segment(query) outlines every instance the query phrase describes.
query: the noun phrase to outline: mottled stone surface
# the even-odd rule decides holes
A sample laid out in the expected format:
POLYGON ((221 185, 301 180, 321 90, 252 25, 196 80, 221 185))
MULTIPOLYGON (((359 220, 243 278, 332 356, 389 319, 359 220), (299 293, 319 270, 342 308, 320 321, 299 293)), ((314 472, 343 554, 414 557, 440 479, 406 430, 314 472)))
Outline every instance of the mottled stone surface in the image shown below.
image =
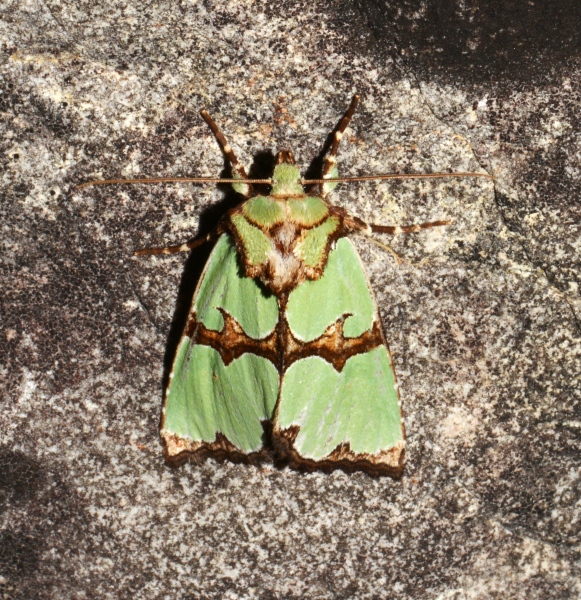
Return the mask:
POLYGON ((1 7, 0 42, 1 243, 0 596, 13 599, 238 598, 566 599, 580 596, 580 310, 580 121, 579 6, 577 2, 343 2, 104 2, 9 0, 1 7), (389 241, 403 262, 367 239, 357 242, 375 288, 401 385, 408 439, 407 467, 401 481, 340 473, 328 475, 209 462, 173 470, 163 464, 158 434, 163 384, 195 284, 208 251, 170 257, 131 257, 134 248, 178 242, 210 229, 237 197, 225 188, 189 186, 74 188, 77 183, 95 178, 170 175, 218 175, 225 161, 197 110, 206 105, 252 173, 263 174, 277 148, 290 148, 306 170, 356 90, 362 95, 362 104, 345 138, 340 160, 343 174, 484 170, 497 179, 343 186, 333 199, 365 219, 388 225, 452 218, 452 226, 389 241))

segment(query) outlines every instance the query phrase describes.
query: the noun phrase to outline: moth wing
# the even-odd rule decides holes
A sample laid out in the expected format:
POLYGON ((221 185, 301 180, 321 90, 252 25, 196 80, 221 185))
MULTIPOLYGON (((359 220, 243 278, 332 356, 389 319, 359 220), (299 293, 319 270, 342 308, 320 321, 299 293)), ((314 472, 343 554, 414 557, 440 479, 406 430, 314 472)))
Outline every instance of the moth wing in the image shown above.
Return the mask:
POLYGON ((373 474, 402 475, 405 438, 401 417, 398 388, 390 354, 382 332, 377 307, 360 258, 349 239, 341 238, 330 252, 324 273, 320 279, 304 282, 290 294, 285 316, 294 336, 304 342, 322 340, 328 333, 330 342, 324 353, 320 350, 293 362, 283 374, 280 395, 273 421, 273 443, 277 452, 295 467, 331 469, 338 467, 363 470, 373 474), (360 345, 356 352, 348 349, 357 345, 357 338, 371 341, 360 345))
POLYGON ((255 280, 244 276, 239 264, 237 249, 230 235, 224 233, 216 244, 205 267, 194 295, 188 321, 175 356, 166 392, 162 416, 161 431, 167 462, 180 464, 189 455, 202 455, 227 456, 241 460, 251 460, 262 452, 264 432, 262 422, 270 420, 275 406, 279 387, 279 374, 271 361, 247 351, 233 360, 220 350, 227 349, 232 340, 226 339, 224 323, 229 314, 246 334, 255 341, 263 338, 273 331, 278 320, 278 305, 275 297, 267 295, 255 280), (217 341, 213 346, 196 342, 201 328, 213 333, 217 341))

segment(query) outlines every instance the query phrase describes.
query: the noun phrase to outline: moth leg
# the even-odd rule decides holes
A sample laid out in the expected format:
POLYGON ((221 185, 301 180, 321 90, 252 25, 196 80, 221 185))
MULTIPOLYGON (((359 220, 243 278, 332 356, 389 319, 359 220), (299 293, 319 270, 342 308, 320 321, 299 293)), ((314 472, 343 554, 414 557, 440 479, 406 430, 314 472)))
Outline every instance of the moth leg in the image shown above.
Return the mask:
POLYGON ((407 226, 388 226, 373 224, 367 225, 358 218, 351 217, 349 226, 352 231, 360 233, 364 235, 372 242, 389 252, 395 259, 398 264, 406 263, 410 264, 399 256, 390 246, 379 241, 372 236, 373 233, 385 233, 395 235, 402 233, 414 233, 426 229, 448 225, 452 222, 449 220, 444 220, 407 226))
POLYGON ((407 226, 387 226, 375 224, 370 224, 371 231, 374 233, 385 233, 393 235, 404 233, 413 233, 418 232, 424 229, 448 225, 452 222, 449 219, 407 226))
POLYGON ((134 252, 134 256, 141 255, 149 255, 170 254, 188 251, 198 247, 208 242, 215 241, 223 231, 221 227, 219 226, 203 237, 196 238, 182 244, 164 247, 157 247, 140 249, 134 252))
MULTIPOLYGON (((336 158, 341 140, 344 132, 348 125, 356 109, 359 99, 359 95, 355 94, 346 113, 345 113, 333 135, 333 140, 329 151, 324 160, 322 179, 333 178, 337 178, 339 174, 336 162, 336 158)), ((333 189, 338 185, 338 181, 322 184, 322 196, 324 197, 333 189)))
POLYGON ((401 257, 392 247, 387 244, 381 242, 370 235, 366 235, 366 237, 369 241, 378 246, 392 255, 398 265, 403 263, 410 264, 406 260, 401 257))
MULTIPOLYGON (((232 148, 224 136, 215 122, 206 110, 202 108, 201 114, 216 138, 223 152, 226 156, 231 166, 233 178, 238 179, 248 179, 244 167, 239 161, 232 148)), ((231 185, 235 191, 248 198, 252 192, 252 185, 243 183, 236 183, 231 185)))

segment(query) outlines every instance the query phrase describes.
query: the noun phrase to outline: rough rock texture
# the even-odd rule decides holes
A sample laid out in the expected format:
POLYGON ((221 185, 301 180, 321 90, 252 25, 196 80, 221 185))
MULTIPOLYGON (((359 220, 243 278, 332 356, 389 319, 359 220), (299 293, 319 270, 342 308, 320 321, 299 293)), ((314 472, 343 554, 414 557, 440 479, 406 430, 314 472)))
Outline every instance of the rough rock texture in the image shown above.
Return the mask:
POLYGON ((242 598, 568 599, 580 596, 580 313, 580 15, 579 2, 329 1, 85 2, 73 0, 7 0, 0 10, 1 244, 0 597, 17 599, 242 598), (205 462, 172 470, 163 463, 158 431, 163 386, 192 292, 209 250, 170 257, 131 257, 135 248, 178 242, 210 229, 236 196, 223 187, 180 185, 73 189, 77 183, 102 177, 223 174, 224 159, 197 110, 206 105, 253 173, 264 174, 276 149, 289 147, 306 170, 356 90, 363 102, 344 140, 340 159, 343 174, 484 170, 497 179, 343 186, 333 199, 363 218, 386 225, 452 218, 452 226, 389 241, 402 261, 367 239, 357 242, 376 291, 401 386, 408 440, 407 466, 401 482, 340 473, 307 475, 282 469, 205 462))

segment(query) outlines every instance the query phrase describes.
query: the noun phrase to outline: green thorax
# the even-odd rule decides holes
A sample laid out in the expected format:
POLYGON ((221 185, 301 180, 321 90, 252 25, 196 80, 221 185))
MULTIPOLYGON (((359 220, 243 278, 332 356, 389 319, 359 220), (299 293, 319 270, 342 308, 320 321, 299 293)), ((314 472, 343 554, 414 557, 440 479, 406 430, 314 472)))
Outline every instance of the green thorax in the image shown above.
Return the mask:
POLYGON ((244 203, 241 208, 244 217, 251 223, 265 231, 284 222, 290 222, 301 228, 311 228, 321 223, 329 214, 329 207, 320 197, 303 195, 299 197, 283 198, 273 195, 268 196, 255 196, 244 203))
POLYGON ((331 213, 328 205, 320 197, 310 196, 284 198, 272 196, 256 196, 250 199, 241 206, 240 212, 230 217, 234 231, 241 243, 246 264, 252 267, 266 266, 270 261, 275 271, 285 262, 286 266, 283 270, 295 269, 299 266, 295 259, 303 263, 306 267, 320 270, 324 267, 329 246, 329 240, 339 226, 339 218, 331 213), (287 260, 290 255, 294 257, 292 261, 287 260))
POLYGON ((301 182, 301 177, 299 169, 296 165, 284 162, 275 167, 272 179, 272 186, 271 195, 276 196, 284 196, 288 197, 297 196, 304 196, 305 192, 301 182))
POLYGON ((322 198, 315 196, 307 196, 303 187, 300 172, 290 151, 283 150, 278 153, 272 177, 271 193, 267 196, 258 195, 251 198, 241 205, 241 212, 246 220, 266 233, 284 223, 293 224, 299 229, 304 228, 312 228, 322 223, 330 214, 329 207, 322 198))
POLYGON ((290 291, 306 279, 318 279, 323 273, 332 241, 341 236, 341 218, 325 201, 322 197, 306 194, 301 182, 301 176, 290 151, 280 151, 272 177, 271 194, 253 196, 229 214, 230 232, 235 236, 237 247, 246 270, 246 276, 252 278, 259 277, 266 286, 276 294, 282 291, 290 291))

